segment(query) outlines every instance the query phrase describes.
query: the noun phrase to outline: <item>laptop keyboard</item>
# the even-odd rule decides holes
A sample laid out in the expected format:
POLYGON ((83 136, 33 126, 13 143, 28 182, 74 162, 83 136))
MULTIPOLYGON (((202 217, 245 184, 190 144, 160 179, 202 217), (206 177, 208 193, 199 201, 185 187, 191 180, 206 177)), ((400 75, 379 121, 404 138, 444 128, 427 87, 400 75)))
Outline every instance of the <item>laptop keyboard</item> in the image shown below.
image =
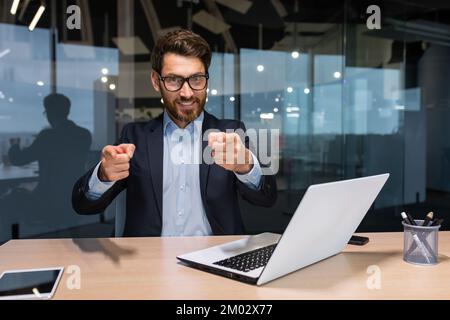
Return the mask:
POLYGON ((213 264, 245 272, 249 272, 250 271, 266 265, 276 246, 275 244, 268 246, 264 247, 251 251, 247 252, 222 260, 213 263, 213 264))

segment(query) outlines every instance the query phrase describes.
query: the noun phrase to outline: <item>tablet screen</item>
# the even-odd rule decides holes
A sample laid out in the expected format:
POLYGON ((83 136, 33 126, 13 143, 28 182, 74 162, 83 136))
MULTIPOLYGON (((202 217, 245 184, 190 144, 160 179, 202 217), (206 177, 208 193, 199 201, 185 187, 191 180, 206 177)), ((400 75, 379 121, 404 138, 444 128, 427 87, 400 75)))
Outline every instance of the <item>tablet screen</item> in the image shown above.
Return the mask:
POLYGON ((18 298, 33 298, 37 299, 42 298, 49 298, 51 293, 53 293, 56 288, 57 284, 62 273, 63 268, 54 268, 52 269, 17 270, 4 272, 0 280, 0 299, 16 296, 18 298))

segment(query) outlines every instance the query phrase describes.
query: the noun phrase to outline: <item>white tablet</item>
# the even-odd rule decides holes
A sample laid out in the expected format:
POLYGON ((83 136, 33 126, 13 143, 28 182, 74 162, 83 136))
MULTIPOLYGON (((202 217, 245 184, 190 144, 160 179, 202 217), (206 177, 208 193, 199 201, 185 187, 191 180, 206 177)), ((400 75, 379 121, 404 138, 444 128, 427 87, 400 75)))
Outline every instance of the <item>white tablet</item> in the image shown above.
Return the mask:
POLYGON ((53 268, 34 269, 12 270, 8 270, 2 273, 0 279, 0 300, 31 299, 49 299, 53 297, 61 277, 63 273, 64 267, 55 267, 53 268))

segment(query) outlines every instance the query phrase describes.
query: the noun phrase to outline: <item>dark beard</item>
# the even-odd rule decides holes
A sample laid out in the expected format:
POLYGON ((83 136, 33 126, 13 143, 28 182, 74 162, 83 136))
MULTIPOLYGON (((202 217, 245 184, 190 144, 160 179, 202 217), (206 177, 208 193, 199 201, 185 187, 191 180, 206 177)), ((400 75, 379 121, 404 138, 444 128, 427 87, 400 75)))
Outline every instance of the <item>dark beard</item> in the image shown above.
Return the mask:
MULTIPOLYGON (((167 100, 163 98, 165 108, 170 115, 176 120, 184 122, 189 123, 196 119, 203 111, 205 106, 206 101, 206 97, 202 102, 199 98, 195 97, 191 100, 194 100, 192 101, 198 104, 198 108, 191 110, 186 113, 178 112, 178 111, 175 104, 176 102, 172 103, 170 102, 166 102, 167 100)), ((186 101, 181 99, 182 100, 179 101, 184 102, 186 101)))

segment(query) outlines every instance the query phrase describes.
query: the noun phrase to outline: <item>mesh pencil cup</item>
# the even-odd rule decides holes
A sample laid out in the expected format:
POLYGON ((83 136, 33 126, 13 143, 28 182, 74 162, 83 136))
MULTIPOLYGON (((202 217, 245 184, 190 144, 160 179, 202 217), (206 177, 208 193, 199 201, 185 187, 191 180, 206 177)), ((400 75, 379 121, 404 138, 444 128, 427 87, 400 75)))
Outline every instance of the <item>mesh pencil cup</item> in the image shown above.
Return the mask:
POLYGON ((409 263, 421 265, 434 265, 438 263, 438 232, 441 225, 433 226, 421 226, 424 220, 415 220, 417 226, 412 225, 402 222, 404 229, 404 237, 403 260, 409 263))

